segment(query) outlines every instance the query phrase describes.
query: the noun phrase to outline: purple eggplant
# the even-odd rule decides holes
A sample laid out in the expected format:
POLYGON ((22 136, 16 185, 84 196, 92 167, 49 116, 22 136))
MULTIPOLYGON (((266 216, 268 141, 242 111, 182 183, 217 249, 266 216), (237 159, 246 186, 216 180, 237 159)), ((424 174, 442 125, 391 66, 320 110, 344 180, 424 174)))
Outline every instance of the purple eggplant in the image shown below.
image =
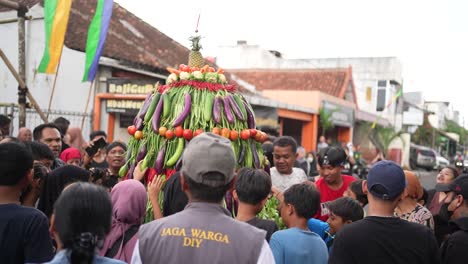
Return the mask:
POLYGON ((255 129, 255 117, 252 110, 251 109, 247 104, 245 101, 244 104, 247 114, 247 120, 248 128, 251 129, 255 129))
POLYGON ((153 132, 157 134, 159 133, 159 129, 161 117, 164 101, 165 100, 159 100, 153 115, 152 124, 153 132))
POLYGON ((191 108, 191 98, 190 93, 187 92, 185 95, 184 106, 184 108, 182 112, 176 119, 173 123, 173 127, 176 127, 182 124, 190 112, 191 108))
POLYGON ((221 97, 217 96, 216 96, 214 100, 213 106, 213 110, 212 112, 213 116, 213 120, 214 120, 216 124, 221 124, 222 105, 222 101, 221 97))
POLYGON ((228 98, 229 97, 224 97, 223 101, 224 109, 226 116, 226 118, 230 124, 233 124, 235 120, 234 121, 234 116, 232 114, 230 107, 230 102, 228 98))
POLYGON ((144 159, 147 154, 147 149, 146 144, 143 144, 142 149, 141 147, 140 151, 137 156, 136 161, 137 162, 138 162, 144 159))
POLYGON ((133 174, 136 167, 136 163, 137 164, 134 160, 134 163, 133 161, 128 172, 128 179, 133 179, 133 174))
POLYGON ((271 175, 271 172, 269 163, 268 163, 264 165, 264 171, 269 175, 271 175))
POLYGON ((149 107, 151 103, 152 99, 154 95, 151 92, 146 98, 142 106, 142 107, 139 112, 138 117, 143 118, 148 110, 149 107))
POLYGON ((138 130, 142 130, 144 126, 143 119, 139 117, 137 117, 135 122, 134 124, 137 129, 138 130))
POLYGON ((163 172, 164 162, 166 150, 166 145, 165 143, 158 153, 154 166, 154 168, 157 174, 161 174, 163 172))
POLYGON ((256 145, 254 142, 251 145, 251 150, 253 155, 254 161, 254 165, 256 169, 259 169, 261 166, 260 160, 257 152, 256 145))
POLYGON ((228 100, 230 104, 231 108, 236 116, 238 120, 244 121, 245 119, 244 115, 237 103, 231 95, 227 95, 226 97, 228 100))
POLYGON ((239 145, 240 149, 239 153, 238 162, 239 165, 242 165, 245 159, 246 150, 242 143, 242 141, 239 145))
POLYGON ((127 161, 127 162, 131 159, 132 155, 132 151, 129 147, 129 149, 127 149, 126 153, 126 157, 125 161, 127 161))

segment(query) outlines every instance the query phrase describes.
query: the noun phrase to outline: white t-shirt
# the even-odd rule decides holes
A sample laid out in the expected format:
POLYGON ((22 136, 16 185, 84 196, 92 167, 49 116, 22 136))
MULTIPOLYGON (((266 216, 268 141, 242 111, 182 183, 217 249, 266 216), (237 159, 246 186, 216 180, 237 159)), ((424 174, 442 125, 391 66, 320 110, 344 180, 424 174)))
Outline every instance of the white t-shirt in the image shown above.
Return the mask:
POLYGON ((283 192, 291 186, 295 184, 303 183, 303 182, 307 180, 307 177, 304 171, 300 168, 293 168, 293 170, 291 174, 282 174, 277 171, 276 167, 272 167, 270 171, 272 183, 273 186, 277 188, 282 192, 283 192))

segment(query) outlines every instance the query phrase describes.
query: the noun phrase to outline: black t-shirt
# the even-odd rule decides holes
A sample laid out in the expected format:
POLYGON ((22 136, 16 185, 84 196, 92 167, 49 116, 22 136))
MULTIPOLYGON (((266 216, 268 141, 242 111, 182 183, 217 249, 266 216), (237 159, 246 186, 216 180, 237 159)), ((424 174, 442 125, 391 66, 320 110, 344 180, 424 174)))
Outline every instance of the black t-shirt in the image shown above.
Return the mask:
POLYGON ((165 217, 179 212, 183 210, 188 203, 188 198, 184 192, 183 192, 181 187, 180 172, 175 172, 167 181, 164 190, 163 213, 165 217))
POLYGON ((50 261, 53 257, 53 250, 50 236, 48 230, 48 218, 41 212, 34 208, 26 207, 14 204, 5 204, 0 206, 0 263, 40 263, 50 261))
POLYGON ((430 229, 423 225, 409 222, 398 218, 392 218, 369 216, 362 220, 346 225, 337 233, 329 259, 329 264, 342 263, 352 264, 356 263, 403 264, 425 264, 440 263, 440 258, 436 240, 430 229))
POLYGON ((277 231, 278 231, 278 228, 275 222, 271 220, 266 220, 255 217, 256 218, 250 219, 252 220, 247 221, 247 223, 258 228, 266 231, 267 232, 266 235, 265 239, 269 242, 272 234, 277 231))
POLYGON ((91 161, 88 166, 90 168, 97 168, 105 170, 106 169, 109 167, 107 161, 105 160, 99 163, 94 160, 91 160, 91 161))
POLYGON ((450 226, 452 233, 443 244, 441 248, 441 252, 442 258, 444 264, 449 264, 466 263, 468 258, 468 217, 463 217, 457 219, 450 222, 450 226))

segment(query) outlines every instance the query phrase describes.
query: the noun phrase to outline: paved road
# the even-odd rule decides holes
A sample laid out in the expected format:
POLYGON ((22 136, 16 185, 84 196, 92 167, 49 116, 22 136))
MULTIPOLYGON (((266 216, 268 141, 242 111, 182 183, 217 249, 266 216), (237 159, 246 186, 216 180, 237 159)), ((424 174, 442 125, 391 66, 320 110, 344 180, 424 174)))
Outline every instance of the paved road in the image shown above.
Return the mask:
POLYGON ((426 190, 432 189, 435 187, 436 181, 436 177, 438 172, 434 170, 434 171, 419 170, 419 169, 414 171, 419 178, 421 183, 426 190))

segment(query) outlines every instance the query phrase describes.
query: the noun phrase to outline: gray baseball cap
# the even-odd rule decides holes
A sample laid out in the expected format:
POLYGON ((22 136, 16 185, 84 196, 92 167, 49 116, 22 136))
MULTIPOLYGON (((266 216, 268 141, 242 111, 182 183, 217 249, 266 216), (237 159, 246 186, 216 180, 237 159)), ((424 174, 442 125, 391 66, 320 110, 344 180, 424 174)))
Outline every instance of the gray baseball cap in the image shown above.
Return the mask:
POLYGON ((181 173, 196 182, 213 187, 217 187, 224 186, 233 180, 234 174, 236 159, 229 139, 220 136, 212 133, 203 133, 191 140, 184 152, 182 159, 182 164, 181 173))

